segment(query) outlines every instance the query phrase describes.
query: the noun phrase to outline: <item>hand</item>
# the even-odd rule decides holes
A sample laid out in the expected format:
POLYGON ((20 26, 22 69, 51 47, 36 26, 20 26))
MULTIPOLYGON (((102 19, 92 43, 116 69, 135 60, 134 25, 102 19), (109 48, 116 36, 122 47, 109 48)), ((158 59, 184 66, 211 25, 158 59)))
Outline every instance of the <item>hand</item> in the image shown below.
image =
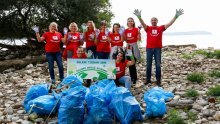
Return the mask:
POLYGON ((100 32, 97 28, 95 31, 96 35, 96 39, 97 38, 100 32))
POLYGON ((87 58, 92 58, 93 52, 90 50, 88 50, 87 54, 87 58))
POLYGON ((66 35, 68 31, 68 28, 66 27, 64 27, 63 32, 64 35, 66 35))
POLYGON ((86 23, 83 23, 81 26, 81 27, 83 30, 83 32, 86 32, 87 31, 87 27, 86 23))
POLYGON ((119 30, 119 35, 120 33, 121 37, 124 32, 125 28, 124 26, 121 26, 119 30))
POLYGON ((106 36, 108 36, 109 32, 109 30, 110 29, 106 28, 105 33, 106 36))
POLYGON ((80 40, 83 40, 84 36, 84 33, 80 33, 80 40))
POLYGON ((177 8, 176 11, 175 17, 177 18, 181 15, 184 14, 183 8, 182 10, 180 7, 179 11, 177 8))
POLYGON ((67 40, 68 41, 70 41, 72 39, 72 35, 70 34, 69 33, 67 40))
POLYGON ((143 29, 143 27, 144 26, 140 25, 139 24, 138 28, 140 31, 142 27, 143 29))
POLYGON ((36 31, 35 32, 35 33, 39 33, 39 27, 35 25, 33 27, 32 25, 32 30, 36 31))
POLYGON ((133 14, 137 16, 139 18, 141 18, 141 10, 135 9, 133 14))

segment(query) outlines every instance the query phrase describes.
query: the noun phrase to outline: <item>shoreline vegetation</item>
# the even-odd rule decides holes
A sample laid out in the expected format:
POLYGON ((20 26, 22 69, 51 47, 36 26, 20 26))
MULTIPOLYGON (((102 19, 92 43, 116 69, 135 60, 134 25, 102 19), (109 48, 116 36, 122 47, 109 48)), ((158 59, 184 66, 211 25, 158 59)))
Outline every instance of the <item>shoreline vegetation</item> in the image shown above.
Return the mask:
MULTIPOLYGON (((175 96, 173 99, 166 103, 167 109, 167 113, 163 117, 147 119, 146 117, 143 122, 134 122, 135 124, 146 123, 170 123, 168 124, 194 123, 198 124, 207 123, 217 124, 220 120, 220 51, 210 47, 206 49, 198 49, 193 43, 188 45, 172 45, 164 46, 162 50, 162 86, 164 90, 173 92, 175 96)), ((30 86, 44 82, 49 82, 50 78, 46 62, 41 62, 34 64, 29 64, 19 70, 12 68, 7 69, 0 73, 0 123, 9 123, 14 122, 19 123, 23 122, 36 123, 42 123, 46 118, 41 116, 37 116, 32 120, 28 120, 28 114, 25 113, 23 106, 23 100, 26 92, 30 86)), ((143 99, 144 93, 154 85, 144 85, 146 78, 146 54, 145 47, 141 47, 142 60, 137 63, 138 79, 137 84, 132 86, 131 92, 140 104, 144 113, 147 105, 143 99)), ((49 122, 57 122, 57 115, 50 117, 49 122)), ((153 65, 152 72, 153 80, 155 80, 155 68, 153 65)), ((56 77, 58 80, 58 69, 55 65, 55 71, 56 77)), ((64 69, 66 75, 66 61, 63 61, 64 69)))

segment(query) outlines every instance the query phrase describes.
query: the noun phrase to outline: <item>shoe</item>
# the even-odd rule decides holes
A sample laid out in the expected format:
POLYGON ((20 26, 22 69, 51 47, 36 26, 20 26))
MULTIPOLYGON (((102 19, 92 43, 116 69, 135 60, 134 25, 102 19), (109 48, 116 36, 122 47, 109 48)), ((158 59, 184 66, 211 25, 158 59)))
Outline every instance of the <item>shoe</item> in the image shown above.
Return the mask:
POLYGON ((160 80, 158 81, 157 82, 158 87, 161 87, 161 81, 160 80))
POLYGON ((144 84, 146 85, 151 84, 151 80, 147 80, 144 84))

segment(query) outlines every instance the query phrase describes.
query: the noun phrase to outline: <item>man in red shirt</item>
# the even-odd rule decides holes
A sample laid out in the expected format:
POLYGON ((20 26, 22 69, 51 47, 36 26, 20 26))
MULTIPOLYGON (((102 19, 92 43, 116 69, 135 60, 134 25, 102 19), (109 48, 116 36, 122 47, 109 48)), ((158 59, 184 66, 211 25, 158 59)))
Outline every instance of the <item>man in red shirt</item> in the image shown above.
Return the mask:
POLYGON ((145 84, 150 83, 151 83, 152 62, 153 56, 154 56, 156 68, 156 75, 157 85, 160 86, 161 82, 161 55, 162 41, 162 37, 163 31, 164 31, 173 24, 178 17, 183 14, 183 9, 176 10, 176 13, 173 19, 168 23, 164 25, 158 26, 157 27, 158 19, 155 17, 151 18, 151 22, 152 26, 149 26, 145 24, 141 17, 141 10, 140 12, 137 8, 135 11, 134 9, 134 13, 138 18, 143 27, 147 34, 146 53, 147 51, 147 68, 146 70, 147 80, 145 84))

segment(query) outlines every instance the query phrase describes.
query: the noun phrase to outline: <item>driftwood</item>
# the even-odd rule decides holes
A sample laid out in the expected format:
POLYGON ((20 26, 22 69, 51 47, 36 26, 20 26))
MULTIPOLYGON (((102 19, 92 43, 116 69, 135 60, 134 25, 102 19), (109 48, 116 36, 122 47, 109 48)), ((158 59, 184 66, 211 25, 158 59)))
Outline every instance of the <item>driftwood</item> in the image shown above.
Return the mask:
POLYGON ((11 68, 20 69, 28 65, 29 64, 34 64, 44 62, 46 61, 46 57, 45 55, 41 55, 39 56, 31 56, 30 58, 26 58, 18 59, 8 60, 0 61, 0 72, 2 72, 7 69, 11 68))

